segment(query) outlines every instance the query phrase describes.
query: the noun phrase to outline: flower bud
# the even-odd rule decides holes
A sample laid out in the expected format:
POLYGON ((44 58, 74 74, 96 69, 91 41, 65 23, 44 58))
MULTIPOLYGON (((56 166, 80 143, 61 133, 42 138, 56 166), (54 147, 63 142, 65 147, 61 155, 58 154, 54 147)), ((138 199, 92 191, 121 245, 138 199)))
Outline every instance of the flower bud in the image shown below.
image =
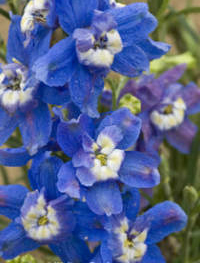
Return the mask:
POLYGON ((140 113, 141 109, 141 104, 140 100, 129 93, 127 94, 126 94, 120 99, 119 104, 119 108, 125 107, 129 109, 134 115, 140 113))

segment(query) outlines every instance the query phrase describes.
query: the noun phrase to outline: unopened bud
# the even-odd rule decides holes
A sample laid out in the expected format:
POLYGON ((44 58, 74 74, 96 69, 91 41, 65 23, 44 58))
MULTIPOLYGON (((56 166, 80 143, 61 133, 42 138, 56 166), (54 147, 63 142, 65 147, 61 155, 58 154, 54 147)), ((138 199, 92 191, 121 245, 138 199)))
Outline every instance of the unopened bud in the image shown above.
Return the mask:
POLYGON ((129 94, 126 94, 120 99, 119 104, 119 108, 125 107, 129 109, 134 115, 140 113, 141 109, 141 103, 139 99, 128 93, 129 94))
POLYGON ((187 209, 191 210, 195 205, 199 197, 198 198, 198 193, 194 187, 192 186, 186 186, 183 191, 184 200, 185 206, 186 204, 187 209))

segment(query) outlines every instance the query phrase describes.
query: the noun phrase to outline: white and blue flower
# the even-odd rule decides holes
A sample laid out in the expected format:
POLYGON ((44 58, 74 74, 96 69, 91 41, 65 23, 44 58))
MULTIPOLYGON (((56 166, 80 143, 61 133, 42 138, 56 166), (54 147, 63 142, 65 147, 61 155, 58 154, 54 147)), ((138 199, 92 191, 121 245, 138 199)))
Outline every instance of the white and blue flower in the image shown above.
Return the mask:
POLYGON ((57 135, 58 142, 61 148, 67 156, 71 157, 72 161, 65 163, 61 168, 58 175, 58 187, 59 191, 66 193, 75 198, 85 198, 88 205, 93 212, 100 215, 104 214, 108 215, 121 213, 122 207, 122 203, 121 194, 119 188, 119 182, 131 187, 144 188, 149 188, 158 184, 160 178, 157 168, 158 162, 145 154, 135 151, 127 151, 127 149, 133 146, 136 142, 140 132, 141 124, 140 118, 135 117, 127 108, 122 108, 105 117, 104 119, 100 121, 96 127, 92 119, 82 114, 77 120, 73 119, 67 122, 62 121, 58 126, 57 135))
MULTIPOLYGON (((183 210, 176 204, 170 201, 166 201, 155 206, 147 211, 143 214, 136 217, 137 211, 133 218, 127 218, 126 213, 119 215, 110 217, 105 224, 105 228, 107 232, 102 241, 100 248, 94 258, 94 259, 89 262, 130 263, 144 263, 155 262, 164 263, 166 262, 159 249, 156 243, 160 241, 171 233, 179 231, 183 229, 187 222, 187 217, 183 210)), ((139 203, 139 198, 134 201, 139 203)), ((137 210, 136 206, 134 210, 137 210)))
POLYGON ((137 3, 118 8, 109 8, 104 11, 97 10, 100 8, 98 0, 88 0, 83 2, 82 0, 62 0, 56 2, 56 6, 59 22, 62 28, 69 36, 54 45, 47 54, 37 60, 34 65, 34 70, 36 74, 36 78, 50 86, 62 86, 69 82, 69 88, 71 99, 82 111, 92 117, 97 117, 98 113, 96 109, 98 97, 103 89, 103 79, 110 70, 132 77, 137 76, 143 71, 149 70, 149 61, 163 55, 169 50, 169 46, 163 43, 153 42, 148 36, 155 28, 157 24, 155 17, 149 13, 147 5, 143 3, 137 3))
POLYGON ((0 213, 12 220, 8 227, 0 231, 0 254, 3 259, 11 259, 22 253, 35 249, 44 244, 49 245, 56 249, 58 242, 63 243, 67 243, 75 226, 75 218, 72 211, 73 203, 66 195, 61 195, 56 187, 57 173, 63 162, 57 158, 44 155, 40 155, 35 160, 29 174, 30 183, 33 190, 31 193, 25 186, 18 185, 0 186, 0 213))

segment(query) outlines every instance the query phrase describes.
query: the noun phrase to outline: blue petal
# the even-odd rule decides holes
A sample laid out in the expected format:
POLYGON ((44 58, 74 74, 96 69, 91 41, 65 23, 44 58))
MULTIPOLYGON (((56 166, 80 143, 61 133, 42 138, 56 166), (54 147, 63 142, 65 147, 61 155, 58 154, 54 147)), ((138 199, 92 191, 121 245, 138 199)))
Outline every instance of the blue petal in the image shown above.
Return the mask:
POLYGON ((37 79, 43 82, 47 85, 52 86, 62 86, 66 84, 71 78, 75 69, 76 69, 76 60, 75 47, 74 40, 70 37, 68 37, 64 39, 55 44, 48 52, 48 53, 43 56, 37 60, 36 61, 33 66, 33 70, 37 79))
POLYGON ((82 112, 94 118, 99 116, 99 114, 97 110, 98 98, 100 94, 103 89, 104 85, 103 79, 98 77, 94 74, 91 74, 87 68, 81 65, 79 65, 69 84, 69 88, 71 96, 71 98, 75 105, 79 107, 82 112))
POLYGON ((38 154, 33 160, 32 165, 28 173, 30 184, 33 190, 37 190, 35 189, 41 190, 44 186, 45 188, 45 194, 46 198, 50 200, 55 199, 60 195, 56 186, 57 180, 58 180, 57 175, 60 168, 63 162, 58 158, 49 156, 46 154, 38 154))
POLYGON ((57 135, 57 139, 58 143, 63 151, 70 157, 74 154, 81 148, 82 138, 82 134, 86 132, 90 135, 93 135, 93 131, 94 129, 93 124, 93 120, 86 115, 82 114, 77 120, 73 119, 67 122, 61 122, 58 126, 57 135))
POLYGON ((99 135, 103 135, 109 137, 114 143, 116 147, 117 147, 117 146, 123 138, 124 137, 120 128, 119 128, 115 125, 111 125, 106 127, 101 131, 99 135))
POLYGON ((69 34, 72 34, 75 29, 78 28, 86 27, 90 26, 93 15, 93 11, 98 8, 98 0, 87 0, 87 3, 81 0, 58 0, 60 1, 56 1, 56 10, 59 18, 59 22, 64 31, 69 34))
POLYGON ((156 243, 160 241, 167 236, 174 232, 177 232, 181 230, 186 226, 187 220, 187 216, 181 208, 175 203, 169 201, 165 201, 165 202, 158 204, 137 218, 134 225, 134 228, 139 231, 144 230, 146 227, 148 230, 148 235, 146 241, 147 244, 152 244, 156 243))
POLYGON ((122 8, 114 8, 109 10, 108 12, 113 15, 116 22, 117 22, 118 26, 117 30, 118 30, 122 39, 123 43, 124 46, 128 46, 132 45, 141 40, 148 38, 149 33, 150 33, 154 30, 157 25, 157 21, 155 17, 148 12, 148 8, 147 4, 143 3, 135 3, 126 6, 122 8))
POLYGON ((19 147, 21 148, 15 148, 11 149, 7 148, 0 149, 0 164, 6 166, 10 166, 14 167, 21 166, 27 165, 26 164, 32 157, 24 147, 19 147))
POLYGON ((100 254, 100 252, 99 250, 89 263, 104 263, 102 260, 102 258, 100 254))
POLYGON ((134 45, 130 46, 132 47, 124 47, 122 51, 119 53, 115 55, 114 61, 111 67, 112 70, 123 75, 125 75, 131 77, 135 77, 139 75, 144 71, 148 71, 149 69, 149 60, 147 56, 143 50, 138 46, 134 45))
POLYGON ((163 55, 167 53, 169 51, 170 47, 170 45, 160 42, 158 42, 154 41, 149 38, 150 39, 146 39, 141 41, 136 45, 138 46, 143 50, 148 57, 149 60, 151 60, 159 58, 163 55))
POLYGON ((88 246, 81 240, 77 238, 73 237, 70 238, 69 238, 64 242, 60 242, 59 244, 55 245, 53 244, 49 246, 52 251, 58 256, 59 256, 63 263, 76 262, 89 262, 91 255, 89 251, 88 246))
POLYGON ((27 149, 31 155, 35 154, 39 148, 47 144, 48 143, 51 132, 52 124, 51 120, 51 116, 47 105, 41 102, 40 102, 38 106, 31 111, 24 113, 23 117, 23 121, 19 125, 21 132, 24 145, 27 149))
POLYGON ((123 209, 124 213, 128 219, 129 219, 134 222, 140 209, 140 194, 138 190, 134 188, 131 188, 127 187, 127 191, 123 194, 123 209))
POLYGON ((75 176, 75 170, 71 162, 66 162, 68 163, 63 164, 58 174, 58 179, 57 186, 60 192, 68 194, 70 197, 75 198, 80 198, 80 187, 78 182, 75 176))
POLYGON ((50 87, 46 85, 43 83, 41 83, 39 88, 38 89, 39 95, 43 102, 56 105, 61 105, 65 103, 68 103, 70 100, 69 90, 67 86, 61 87, 50 87))
POLYGON ((66 240, 71 234, 75 227, 76 223, 75 217, 72 211, 73 200, 69 199, 70 198, 66 195, 65 195, 60 196, 60 197, 49 202, 49 206, 53 208, 56 213, 57 218, 59 225, 60 225, 58 234, 51 240, 51 242, 56 241, 54 242, 62 241, 66 240))
POLYGON ((17 256, 25 252, 29 251, 34 250, 40 246, 40 245, 31 239, 27 238, 24 230, 22 226, 20 225, 15 223, 11 223, 8 227, 1 231, 0 232, 0 256, 4 259, 12 259, 17 256))
POLYGON ((19 117, 15 115, 16 116, 10 116, 4 109, 0 108, 0 145, 1 145, 6 142, 6 141, 11 135, 18 125, 19 121, 19 117))
POLYGON ((12 16, 12 22, 10 26, 8 38, 7 49, 7 62, 12 63, 13 58, 17 59, 19 62, 27 66, 31 66, 35 61, 38 58, 43 55, 48 51, 50 43, 51 37, 51 30, 41 26, 38 26, 38 29, 32 37, 30 41, 26 47, 24 44, 25 38, 26 38, 24 34, 22 34, 20 26, 21 17, 19 16, 14 16, 16 15, 12 16))
POLYGON ((195 125, 188 119, 184 119, 186 120, 178 127, 172 130, 167 132, 166 135, 167 141, 174 147, 181 152, 186 154, 190 152, 192 142, 196 134, 198 127, 195 125))
POLYGON ((10 185, 6 186, 0 186, 0 214, 5 216, 11 219, 14 219, 20 215, 20 209, 23 203, 27 193, 28 193, 28 189, 23 186, 19 185, 10 185))
POLYGON ((120 178, 121 181, 127 185, 138 188, 150 188, 160 183, 160 177, 159 173, 157 169, 158 164, 157 160, 143 153, 135 151, 127 151, 123 162, 119 172, 120 178))
POLYGON ((77 170, 76 175, 82 185, 87 186, 92 186, 97 180, 96 178, 88 168, 84 167, 79 167, 81 168, 77 168, 77 170))
POLYGON ((81 149, 75 153, 72 159, 73 166, 75 167, 79 167, 83 166, 89 168, 93 167, 94 166, 94 162, 92 156, 91 158, 91 154, 86 152, 82 149, 81 149))
POLYGON ((102 257, 102 263, 111 262, 112 262, 112 252, 108 249, 108 245, 106 241, 102 242, 100 249, 101 259, 102 257))
POLYGON ((132 146, 137 140, 138 139, 141 127, 141 120, 137 117, 132 114, 129 109, 125 108, 120 108, 122 109, 117 110, 103 119, 99 126, 97 130, 97 136, 105 127, 115 125, 119 128, 121 129, 123 135, 123 139, 119 144, 117 147, 121 149, 126 149, 132 146))
MULTIPOLYGON (((74 206, 73 212, 75 213, 77 223, 75 235, 76 233, 81 239, 89 241, 99 241, 104 239, 107 235, 107 234, 106 230, 102 227, 100 227, 101 221, 100 223, 101 218, 95 214, 90 210, 85 202, 76 202, 74 206)), ((102 218, 104 221, 103 217, 102 218)))
POLYGON ((164 263, 166 262, 160 251, 160 249, 155 245, 150 245, 149 247, 148 245, 147 251, 143 258, 142 257, 141 263, 164 263))
POLYGON ((99 182, 101 183, 97 183, 86 191, 86 200, 89 207, 93 212, 99 215, 104 215, 105 213, 108 217, 109 216, 113 214, 118 214, 123 211, 122 210, 122 201, 120 192, 118 186, 115 182, 99 182))

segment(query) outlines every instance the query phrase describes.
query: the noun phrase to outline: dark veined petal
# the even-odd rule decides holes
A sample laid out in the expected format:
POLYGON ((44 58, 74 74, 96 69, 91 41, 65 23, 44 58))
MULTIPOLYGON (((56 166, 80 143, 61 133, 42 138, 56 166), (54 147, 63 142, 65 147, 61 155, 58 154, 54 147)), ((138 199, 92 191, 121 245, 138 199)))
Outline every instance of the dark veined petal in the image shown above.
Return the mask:
POLYGON ((0 188, 0 214, 5 216, 11 219, 14 219, 20 215, 20 209, 23 204, 25 198, 27 193, 28 193, 28 189, 25 187, 21 185, 11 185, 5 186, 1 185, 0 188))
POLYGON ((48 143, 51 132, 52 125, 51 116, 48 107, 45 103, 40 102, 38 106, 31 111, 27 112, 25 112, 22 116, 22 120, 19 125, 24 145, 27 149, 31 155, 35 154, 38 150, 40 148, 48 143))
POLYGON ((144 39, 147 39, 149 34, 150 33, 155 29, 157 25, 157 21, 155 17, 151 14, 148 11, 148 5, 144 3, 134 3, 121 8, 114 8, 107 11, 109 13, 113 16, 118 25, 117 29, 120 34, 121 38, 122 38, 123 44, 125 47, 130 46, 144 39))
POLYGON ((132 220, 130 221, 135 221, 136 218, 140 208, 140 195, 139 190, 135 188, 131 188, 127 187, 127 191, 123 194, 123 209, 124 213, 128 219, 132 220))
POLYGON ((136 44, 138 45, 145 53, 148 57, 149 60, 151 60, 159 58, 163 55, 167 53, 169 51, 170 47, 171 46, 167 44, 162 42, 158 42, 154 41, 149 38, 144 40, 143 40, 136 44))
POLYGON ((55 199, 60 196, 60 194, 56 186, 57 180, 58 180, 57 175, 60 168, 63 163, 62 160, 56 157, 50 156, 44 153, 36 155, 36 156, 33 160, 32 165, 28 173, 30 184, 33 190, 37 190, 35 189, 41 190, 44 186, 45 188, 45 195, 47 199, 52 200, 50 199, 55 199))
POLYGON ((160 183, 160 175, 157 169, 158 163, 158 162, 155 158, 151 158, 151 157, 143 153, 135 151, 127 151, 123 162, 119 172, 120 180, 127 185, 138 188, 150 188, 160 183))
POLYGON ((69 87, 71 98, 71 99, 74 103, 74 104, 80 108, 81 112, 85 113, 93 118, 100 116, 97 110, 98 98, 100 94, 103 89, 104 85, 103 79, 95 74, 91 74, 87 68, 81 65, 77 65, 77 69, 69 83, 69 87))
POLYGON ((75 29, 78 28, 86 27, 90 26, 93 15, 94 10, 98 8, 98 0, 87 0, 87 2, 80 0, 58 0, 60 1, 56 1, 56 9, 59 19, 60 24, 64 31, 69 34, 72 34, 75 29))
POLYGON ((175 232, 182 230, 185 226, 187 222, 187 216, 183 210, 181 209, 179 205, 170 201, 165 201, 165 202, 158 204, 137 218, 134 225, 134 229, 138 231, 143 231, 144 229, 148 229, 148 233, 146 241, 147 244, 152 244, 156 243, 160 241, 167 236, 172 233, 175 232))
POLYGON ((93 135, 94 128, 93 121, 93 120, 86 115, 82 113, 77 120, 73 119, 67 122, 61 122, 58 126, 57 135, 57 139, 58 143, 63 151, 70 157, 72 157, 81 147, 82 140, 82 136, 84 133, 88 133, 89 135, 93 135))
POLYGON ((149 60, 147 56, 143 50, 138 46, 134 45, 130 46, 132 47, 126 47, 119 53, 115 55, 114 61, 111 67, 112 70, 124 75, 131 77, 135 77, 139 75, 144 71, 148 71, 149 69, 149 60))

